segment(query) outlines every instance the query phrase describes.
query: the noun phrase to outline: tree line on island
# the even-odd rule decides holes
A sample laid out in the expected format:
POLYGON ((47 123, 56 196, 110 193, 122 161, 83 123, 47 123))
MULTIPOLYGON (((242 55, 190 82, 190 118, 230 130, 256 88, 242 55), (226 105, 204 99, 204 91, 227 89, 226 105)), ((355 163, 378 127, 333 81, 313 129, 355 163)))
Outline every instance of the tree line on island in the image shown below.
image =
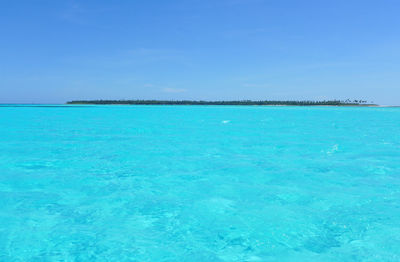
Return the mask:
POLYGON ((348 106, 373 105, 372 103, 368 104, 366 100, 352 100, 348 99, 346 100, 320 100, 322 101, 304 100, 297 101, 295 100, 288 100, 284 101, 276 100, 263 100, 257 101, 249 100, 227 101, 214 101, 192 100, 76 100, 67 102, 67 104, 77 104, 100 105, 274 105, 303 106, 316 106, 320 105, 343 106, 348 106))

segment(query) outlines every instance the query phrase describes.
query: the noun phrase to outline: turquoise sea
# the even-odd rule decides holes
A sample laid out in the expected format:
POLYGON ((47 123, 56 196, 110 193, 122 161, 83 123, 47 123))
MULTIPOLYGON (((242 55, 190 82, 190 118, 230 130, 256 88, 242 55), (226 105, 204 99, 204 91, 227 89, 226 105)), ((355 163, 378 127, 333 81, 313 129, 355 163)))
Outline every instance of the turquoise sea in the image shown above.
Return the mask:
POLYGON ((318 107, 195 106, 0 106, 0 261, 271 261, 400 261, 400 108, 318 107))

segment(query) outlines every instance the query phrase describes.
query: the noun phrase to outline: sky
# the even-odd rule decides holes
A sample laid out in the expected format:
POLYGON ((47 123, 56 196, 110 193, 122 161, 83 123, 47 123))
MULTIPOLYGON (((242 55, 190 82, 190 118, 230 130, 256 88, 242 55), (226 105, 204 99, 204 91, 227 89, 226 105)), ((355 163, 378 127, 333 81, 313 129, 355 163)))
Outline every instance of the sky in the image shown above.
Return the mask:
POLYGON ((125 99, 262 100, 299 100, 360 99, 384 105, 400 105, 400 0, 338 0, 332 1, 310 0, 119 0, 112 1, 96 0, 75 1, 33 0, 0 0, 0 103, 63 103, 70 100, 89 99, 125 99))

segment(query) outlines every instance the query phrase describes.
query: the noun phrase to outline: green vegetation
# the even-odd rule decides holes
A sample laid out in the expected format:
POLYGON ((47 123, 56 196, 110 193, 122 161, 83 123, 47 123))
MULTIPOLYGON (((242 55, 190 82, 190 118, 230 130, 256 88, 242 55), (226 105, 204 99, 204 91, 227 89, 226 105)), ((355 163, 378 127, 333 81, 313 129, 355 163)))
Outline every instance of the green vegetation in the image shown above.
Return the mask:
POLYGON ((105 105, 171 105, 261 105, 267 105, 310 106, 322 106, 326 105, 335 106, 363 106, 374 105, 372 104, 367 104, 367 102, 363 100, 355 100, 351 101, 348 99, 343 101, 339 100, 335 100, 313 101, 309 100, 305 101, 294 101, 290 100, 286 101, 274 101, 270 100, 254 101, 250 100, 232 101, 203 101, 181 100, 82 100, 70 101, 66 104, 82 104, 105 105))

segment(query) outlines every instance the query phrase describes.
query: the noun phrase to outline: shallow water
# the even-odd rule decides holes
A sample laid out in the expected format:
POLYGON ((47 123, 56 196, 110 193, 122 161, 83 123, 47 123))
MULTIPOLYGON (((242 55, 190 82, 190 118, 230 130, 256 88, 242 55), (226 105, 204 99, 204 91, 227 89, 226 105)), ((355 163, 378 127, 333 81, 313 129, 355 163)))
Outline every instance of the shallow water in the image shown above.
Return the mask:
POLYGON ((15 107, 0 107, 0 261, 400 261, 400 108, 318 107, 194 106, 121 106, 15 107))

